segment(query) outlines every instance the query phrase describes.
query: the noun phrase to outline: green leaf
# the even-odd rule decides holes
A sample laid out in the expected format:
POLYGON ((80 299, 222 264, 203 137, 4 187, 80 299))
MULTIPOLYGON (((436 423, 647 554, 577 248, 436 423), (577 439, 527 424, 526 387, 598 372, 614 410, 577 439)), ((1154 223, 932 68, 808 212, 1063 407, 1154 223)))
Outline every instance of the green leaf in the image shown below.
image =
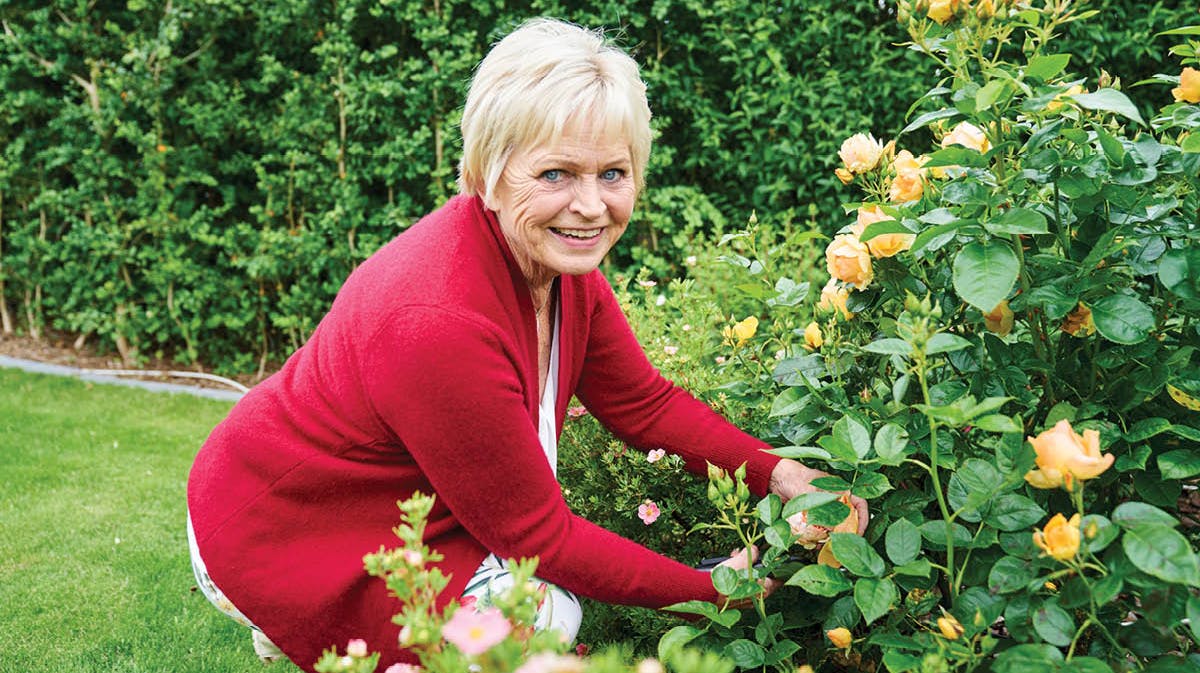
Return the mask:
POLYGON ((908 673, 911 671, 919 670, 922 664, 922 658, 899 651, 895 649, 889 649, 885 648, 882 655, 882 661, 888 673, 908 673))
POLYGON ((869 472, 858 474, 850 491, 854 495, 867 500, 878 498, 893 488, 886 475, 880 473, 869 472))
POLYGON ((1186 479, 1200 473, 1200 452, 1189 449, 1179 449, 1162 454, 1158 458, 1158 466, 1164 478, 1169 479, 1186 479))
POLYGON ((989 432, 1006 433, 1023 433, 1023 426, 1011 417, 1000 414, 992 414, 977 419, 973 422, 975 427, 989 432))
POLYGON ((1085 109, 1109 112, 1123 116, 1141 125, 1146 125, 1135 105, 1122 92, 1109 88, 1104 88, 1092 93, 1085 93, 1073 95, 1069 97, 1085 109))
POLYGON ((713 603, 706 601, 692 600, 667 606, 661 609, 670 612, 700 615, 712 620, 717 620, 720 614, 720 609, 713 603))
POLYGON ((868 625, 884 615, 899 601, 899 595, 896 585, 889 579, 864 578, 858 580, 854 586, 854 600, 868 625))
POLYGON ((1083 542, 1092 553, 1098 553, 1104 549, 1116 539, 1120 532, 1119 528, 1103 515, 1089 514, 1082 518, 1080 528, 1084 535, 1083 542))
POLYGON ((807 492, 793 497, 784 504, 781 515, 784 519, 803 511, 807 511, 837 500, 839 496, 835 493, 821 492, 807 492))
POLYGON ((908 445, 908 432, 902 427, 893 423, 886 423, 877 432, 873 443, 876 454, 883 465, 896 466, 902 463, 906 455, 906 449, 908 445))
POLYGON ((995 673, 1055 673, 1059 667, 1059 663, 1063 661, 1063 655, 1055 646, 1043 644, 1022 644, 1003 651, 997 656, 992 668, 995 673))
POLYGON ((787 446, 763 451, 785 458, 796 459, 802 460, 803 459, 813 458, 821 460, 828 460, 832 457, 829 452, 821 448, 809 446, 787 446))
POLYGON ((1194 641, 1200 645, 1200 598, 1194 595, 1190 595, 1187 600, 1186 611, 1189 622, 1189 630, 1194 641))
MULTIPOLYGON (((1174 294, 1185 299, 1194 299, 1200 296, 1200 249, 1194 248, 1187 249, 1172 249, 1163 254, 1159 261, 1158 278, 1165 287, 1174 294)), ((1193 134, 1194 137, 1200 138, 1200 134, 1193 134)))
POLYGON ((958 229, 964 225, 965 221, 955 221, 949 223, 937 225, 923 229, 915 238, 911 249, 913 255, 923 254, 927 249, 932 253, 956 238, 958 229))
POLYGON ((1006 234, 1010 235, 1029 234, 1042 234, 1048 232, 1048 225, 1046 217, 1037 211, 1025 208, 1013 208, 1002 212, 1000 216, 992 220, 982 222, 985 229, 994 234, 1006 234))
POLYGON ((1124 433, 1125 440, 1131 444, 1138 443, 1162 433, 1169 431, 1172 426, 1171 422, 1166 419, 1158 417, 1142 419, 1133 424, 1128 431, 1124 433))
POLYGON ((998 79, 990 81, 981 88, 976 95, 975 102, 975 111, 978 113, 990 109, 1005 92, 1008 85, 1006 81, 998 79))
POLYGON ((871 448, 871 436, 870 429, 856 418, 852 416, 844 416, 833 425, 833 435, 851 446, 858 459, 864 459, 869 455, 871 448))
POLYGON ((881 577, 885 571, 885 564, 883 560, 868 543, 865 539, 853 533, 833 533, 830 537, 831 550, 835 558, 850 572, 861 577, 881 577))
POLYGON ((1160 525, 1148 525, 1127 529, 1122 539, 1122 546, 1129 559, 1140 570, 1163 581, 1195 587, 1200 585, 1200 563, 1185 537, 1171 527, 1160 525))
POLYGON ((811 564, 800 569, 789 578, 785 584, 789 586, 797 586, 810 594, 828 597, 833 597, 852 588, 851 582, 839 570, 819 564, 811 564))
POLYGON ((901 134, 904 134, 922 128, 935 121, 957 116, 960 114, 955 108, 948 108, 924 113, 919 116, 902 129, 901 134))
POLYGON ((719 565, 711 572, 712 581, 715 589, 720 593, 729 596, 734 594, 739 583, 739 579, 737 571, 725 565, 719 565))
POLYGON ((949 147, 941 149, 929 154, 929 160, 924 166, 925 168, 959 166, 966 167, 982 168, 987 166, 987 159, 976 150, 957 145, 952 145, 949 147))
POLYGON ((1063 673, 1112 673, 1113 669, 1106 663, 1102 660, 1094 657, 1078 656, 1064 663, 1060 670, 1063 673))
POLYGON ((911 356, 912 348, 908 342, 895 338, 883 338, 864 345, 862 349, 869 352, 888 355, 900 355, 906 357, 911 356))
POLYGON ((673 627, 669 630, 660 638, 657 649, 659 660, 666 660, 671 653, 683 647, 704 633, 704 630, 698 628, 690 625, 681 625, 673 627))
POLYGON ((1149 526, 1162 525, 1173 527, 1178 525, 1178 521, 1170 514, 1156 507, 1142 502, 1132 501, 1120 504, 1113 510, 1112 521, 1123 528, 1132 528, 1142 526, 1149 526))
POLYGON ((1011 556, 1005 556, 995 563, 988 575, 987 587, 992 593, 1005 594, 1020 590, 1034 580, 1036 574, 1029 561, 1011 556))
POLYGON ((925 352, 929 355, 956 351, 972 347, 972 343, 966 339, 950 333, 941 332, 936 334, 927 341, 925 352))
POLYGON ((834 527, 841 523, 850 513, 850 508, 842 502, 834 501, 814 508, 808 511, 807 519, 810 524, 830 528, 834 527))
POLYGON ((1030 59, 1025 71, 1026 76, 1043 81, 1048 81, 1063 71, 1069 63, 1070 54, 1049 54, 1036 56, 1030 59))
POLYGON ((1032 617, 1034 629, 1041 638, 1050 644, 1062 647, 1070 646, 1076 627, 1074 621, 1070 615, 1056 604, 1047 602, 1034 611, 1032 617))
POLYGON ((722 654, 730 659, 740 668, 745 669, 761 667, 765 661, 765 649, 758 644, 746 639, 738 639, 728 644, 722 654))
POLYGON ((1186 35, 1200 35, 1200 25, 1191 25, 1160 32, 1155 35, 1157 36, 1186 35))
POLYGON ((1093 123, 1091 126, 1098 139, 1103 150, 1110 163, 1116 166, 1122 166, 1127 153, 1119 140, 1103 128, 1101 125, 1093 123))
POLYGON ((1144 341, 1155 327, 1153 311, 1138 299, 1127 295, 1113 294, 1096 301, 1091 307, 1093 318, 1097 331, 1108 340, 1120 344, 1132 345, 1144 341))
POLYGON ((897 566, 905 565, 917 559, 921 548, 921 535, 917 526, 907 519, 901 517, 889 526, 885 535, 885 548, 888 558, 897 566))
POLYGON ((930 562, 926 558, 921 558, 909 563, 895 566, 894 570, 897 574, 928 578, 932 572, 933 568, 930 562))
POLYGON ((960 298, 985 313, 989 312, 1008 296, 1018 276, 1020 263, 1011 247, 1005 243, 992 241, 987 243, 973 242, 964 247, 955 258, 953 264, 953 285, 960 298))
POLYGON ((782 501, 778 495, 771 493, 759 501, 756 507, 756 512, 761 522, 768 525, 780 518, 780 514, 782 507, 782 501))
POLYGON ((1001 531, 1012 532, 1027 530, 1032 525, 1042 520, 1046 514, 1045 510, 1027 497, 1014 493, 1005 493, 996 497, 991 503, 984 518, 986 523, 1001 531))

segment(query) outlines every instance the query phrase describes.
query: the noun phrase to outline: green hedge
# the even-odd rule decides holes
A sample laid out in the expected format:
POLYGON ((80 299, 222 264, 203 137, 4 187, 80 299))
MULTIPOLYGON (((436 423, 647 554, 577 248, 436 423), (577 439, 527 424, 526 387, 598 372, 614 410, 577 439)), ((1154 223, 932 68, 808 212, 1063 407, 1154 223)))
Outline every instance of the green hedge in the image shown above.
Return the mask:
MULTIPOLYGON (((132 360, 161 354, 235 373, 274 363, 304 341, 353 266, 454 191, 458 110, 473 67, 490 43, 525 17, 551 15, 615 29, 643 65, 659 132, 644 202, 612 265, 649 267, 660 278, 677 274, 688 238, 743 221, 754 209, 765 219, 801 217, 829 230, 840 199, 832 171, 841 139, 863 129, 888 138, 904 126, 904 102, 917 99, 932 75, 915 55, 888 45, 903 38, 890 3, 826 0, 669 0, 506 3, 486 0, 345 0, 341 2, 198 0, 39 3, 0 2, 0 308, 3 330, 40 334, 49 329, 84 335, 132 360)), ((1111 0, 1093 3, 1102 16, 1063 41, 1077 71, 1098 73, 1102 68, 1130 83, 1168 67, 1153 32, 1184 23, 1189 10, 1165 1, 1111 0)))

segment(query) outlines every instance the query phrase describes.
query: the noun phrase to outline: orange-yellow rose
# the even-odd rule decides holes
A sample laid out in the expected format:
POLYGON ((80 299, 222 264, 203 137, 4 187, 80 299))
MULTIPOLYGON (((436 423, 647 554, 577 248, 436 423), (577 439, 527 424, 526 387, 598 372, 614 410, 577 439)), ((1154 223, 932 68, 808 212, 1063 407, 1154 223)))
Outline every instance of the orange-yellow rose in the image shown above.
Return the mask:
POLYGON ((956 14, 961 0, 931 0, 927 14, 930 19, 940 24, 944 24, 956 14))
MULTIPOLYGON (((916 235, 897 233, 879 235, 867 240, 866 244, 871 254, 877 258, 891 257, 911 247, 916 235)), ((866 227, 876 222, 894 220, 891 216, 886 214, 877 205, 858 208, 856 224, 851 229, 856 236, 861 236, 866 227)))
POLYGON ((925 171, 922 166, 929 160, 925 155, 917 159, 908 150, 902 150, 895 158, 893 165, 896 174, 889 188, 889 199, 894 202, 904 202, 918 200, 923 194, 925 171))
POLYGON ((853 181, 854 177, 851 172, 842 167, 835 169, 835 175, 843 185, 848 185, 853 181))
POLYGON ((838 285, 836 279, 831 278, 822 290, 818 304, 819 309, 825 311, 837 311, 843 319, 848 320, 852 319, 854 315, 847 308, 847 302, 849 295, 849 291, 845 288, 838 285))
POLYGON ((1098 431, 1089 429, 1084 431, 1082 437, 1074 431, 1066 419, 1059 421, 1053 428, 1028 439, 1035 451, 1037 468, 1025 474, 1025 480, 1036 488, 1050 489, 1064 486, 1069 490, 1073 488, 1073 480, 1087 480, 1097 477, 1114 463, 1114 454, 1101 455, 1098 431))
POLYGON ((858 133, 843 141, 838 154, 848 171, 855 174, 865 173, 875 168, 884 152, 883 146, 869 134, 858 133))
POLYGON ((1064 105, 1062 98, 1069 96, 1080 94, 1085 92, 1084 87, 1080 84, 1075 84, 1065 91, 1057 95, 1047 104, 1046 109, 1051 112, 1056 111, 1064 105))
POLYGON ((1061 561, 1066 561, 1074 558, 1077 554, 1081 539, 1080 524, 1080 516, 1077 512, 1069 520, 1060 513, 1054 515, 1042 530, 1033 532, 1033 542, 1050 556, 1061 561))
POLYGON ((1185 67, 1181 73, 1180 78, 1180 86, 1171 91, 1175 101, 1179 102, 1200 103, 1200 70, 1190 67, 1185 67))
POLYGON ((750 316, 730 327, 726 327, 723 332, 727 342, 731 343, 738 347, 743 345, 756 334, 759 321, 755 316, 750 316))
POLYGON ((1061 331, 1076 337, 1088 336, 1094 333, 1096 329, 1091 310, 1086 305, 1079 303, 1075 309, 1069 314, 1064 319, 1060 326, 1061 331))
POLYGON ((827 630, 825 634, 832 644, 836 647, 844 649, 850 647, 852 640, 852 634, 846 627, 839 627, 838 628, 827 630))
POLYGON ((805 343, 805 347, 810 350, 817 350, 824 344, 823 335, 817 322, 814 321, 809 323, 804 332, 805 343))
POLYGON ((945 148, 957 144, 985 154, 990 148, 990 143, 983 130, 964 120, 958 124, 942 139, 941 147, 945 148))
POLYGON ((1011 332, 1014 322, 1014 315, 1008 305, 1008 300, 1003 300, 988 313, 984 314, 985 326, 987 330, 996 334, 1002 337, 1006 336, 1011 332))
POLYGON ((836 235, 825 251, 828 271, 832 277, 845 283, 852 284, 859 290, 865 289, 870 283, 873 278, 873 272, 870 251, 856 236, 848 234, 836 235))

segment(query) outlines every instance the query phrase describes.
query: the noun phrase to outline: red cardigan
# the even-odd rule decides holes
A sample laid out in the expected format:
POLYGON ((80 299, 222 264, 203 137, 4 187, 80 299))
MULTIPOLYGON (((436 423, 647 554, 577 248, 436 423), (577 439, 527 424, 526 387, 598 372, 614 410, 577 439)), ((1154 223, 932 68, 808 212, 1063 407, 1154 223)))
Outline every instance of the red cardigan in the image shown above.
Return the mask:
MULTIPOLYGON (((362 556, 399 543, 391 531, 401 514, 395 504, 417 490, 438 495, 425 542, 446 556, 441 568, 452 576, 441 602, 456 598, 489 550, 503 558, 540 556, 538 576, 577 594, 608 602, 656 608, 688 599, 716 599, 710 576, 658 554, 570 513, 538 440, 538 361, 535 317, 526 284, 491 211, 476 198, 456 197, 383 247, 351 274, 311 337, 278 372, 250 391, 214 430, 196 457, 188 482, 188 505, 200 551, 211 577, 237 607, 298 665, 309 671, 323 649, 361 637, 383 654, 382 665, 413 658, 397 647, 398 628, 389 620, 399 606, 380 580, 366 576, 362 556)), ((572 394, 624 441, 642 448, 662 447, 685 458, 689 470, 703 475, 706 459, 729 470, 747 461, 750 487, 763 494, 778 458, 759 450, 768 448, 665 379, 648 363, 603 275, 596 272, 560 278, 561 320, 557 420, 559 432, 572 394)))

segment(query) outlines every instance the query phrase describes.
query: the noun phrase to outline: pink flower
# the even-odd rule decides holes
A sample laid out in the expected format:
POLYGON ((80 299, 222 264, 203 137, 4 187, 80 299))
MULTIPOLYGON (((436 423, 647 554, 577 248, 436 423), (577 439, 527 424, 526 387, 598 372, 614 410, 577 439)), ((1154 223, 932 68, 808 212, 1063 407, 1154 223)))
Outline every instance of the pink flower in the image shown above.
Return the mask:
POLYGON ((717 356, 715 359, 716 364, 723 364, 726 360, 727 359, 723 356, 717 356))
POLYGON ((655 463, 662 459, 666 455, 665 449, 660 448, 658 449, 654 449, 648 452, 647 457, 647 461, 651 463, 655 463))
POLYGON ((566 413, 569 418, 577 418, 588 414, 588 410, 583 406, 571 406, 567 408, 566 413))
POLYGON ((383 673, 421 673, 422 669, 418 666, 404 663, 390 665, 383 673))
POLYGON ((368 653, 368 649, 365 640, 359 639, 351 639, 346 646, 346 654, 350 656, 359 658, 366 657, 368 653))
POLYGON ((658 282, 651 280, 638 280, 638 285, 644 288, 651 288, 656 286, 658 282))
POLYGON ((678 351, 678 346, 669 345, 664 347, 664 352, 668 355, 675 355, 678 351))
POLYGON ((493 607, 480 612, 460 608, 442 628, 442 635, 444 639, 457 647, 460 651, 469 656, 479 655, 503 640, 512 631, 512 626, 499 610, 493 607))
POLYGON ((412 566, 419 567, 423 566, 424 559, 420 551, 411 549, 403 551, 403 556, 406 563, 412 566))
POLYGON ((638 508, 638 517, 642 520, 645 525, 649 525, 655 522, 659 517, 661 512, 657 504, 647 498, 638 508))

